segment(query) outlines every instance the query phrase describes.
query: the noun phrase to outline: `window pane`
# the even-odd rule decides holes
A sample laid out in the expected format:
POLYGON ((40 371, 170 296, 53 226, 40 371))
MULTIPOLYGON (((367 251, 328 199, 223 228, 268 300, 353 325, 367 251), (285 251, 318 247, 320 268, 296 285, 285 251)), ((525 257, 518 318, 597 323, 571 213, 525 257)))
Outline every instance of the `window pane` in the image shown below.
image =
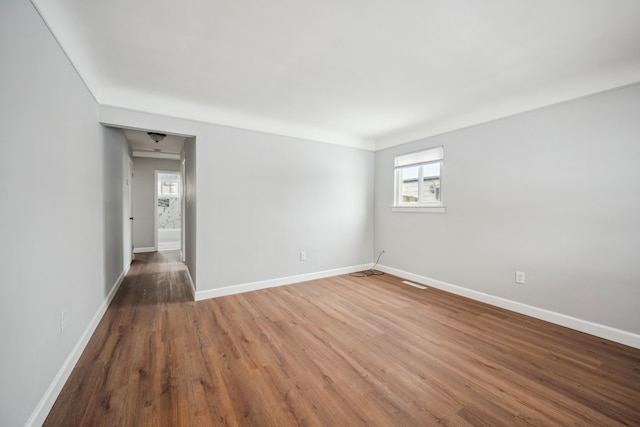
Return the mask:
POLYGON ((159 173, 158 176, 158 195, 163 196, 169 196, 178 197, 180 194, 180 174, 175 174, 159 173))
POLYGON ((400 169, 401 187, 401 196, 399 202, 418 202, 418 185, 419 167, 409 167, 400 169))
POLYGON ((440 177, 441 163, 436 163, 422 166, 423 185, 422 186, 422 198, 421 202, 440 202, 440 177))
POLYGON ((414 205, 418 207, 423 206, 440 206, 442 201, 441 194, 441 176, 443 161, 443 147, 441 146, 417 152, 411 153, 395 157, 395 169, 394 204, 408 206, 414 205))
POLYGON ((161 183, 160 188, 160 195, 177 195, 179 187, 177 182, 170 182, 166 181, 161 183))
POLYGON ((440 201, 440 179, 424 179, 423 183, 422 194, 422 202, 436 202, 440 201))

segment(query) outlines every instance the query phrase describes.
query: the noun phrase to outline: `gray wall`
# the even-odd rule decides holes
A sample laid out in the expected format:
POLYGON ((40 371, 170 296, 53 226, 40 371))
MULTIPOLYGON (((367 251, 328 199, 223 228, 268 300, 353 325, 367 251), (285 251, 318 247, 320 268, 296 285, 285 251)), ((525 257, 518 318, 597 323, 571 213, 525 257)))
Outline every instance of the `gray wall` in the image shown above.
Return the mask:
POLYGON ((197 229, 196 214, 197 206, 196 195, 197 191, 196 170, 196 139, 192 137, 186 139, 183 148, 183 158, 185 162, 184 181, 184 200, 185 204, 184 208, 185 214, 185 247, 183 248, 185 257, 185 261, 195 285, 196 277, 196 259, 197 237, 197 229))
MULTIPOLYGON (((640 334, 640 318, 638 314, 640 233, 640 143, 640 87, 635 86, 543 109, 375 153, 375 248, 387 250, 382 262, 392 267, 640 334), (441 144, 446 147, 442 197, 447 205, 446 215, 391 213, 394 154, 441 144), (527 272, 526 286, 513 285, 514 270, 527 272)), ((0 67, 0 127, 3 131, 1 181, 6 183, 0 228, 2 267, 0 271, 0 425, 23 425, 32 413, 126 266, 127 210, 124 192, 128 149, 122 132, 97 125, 99 108, 29 2, 6 0, 0 3, 0 49, 4 66, 0 67), (66 310, 66 331, 60 332, 59 315, 66 310)), ((190 238, 187 252, 197 256, 188 262, 200 290, 368 263, 373 259, 374 201, 374 154, 365 151, 129 111, 114 111, 119 125, 198 136, 198 150, 184 150, 193 164, 186 179, 198 183, 198 201, 192 196, 187 220, 198 226, 198 239, 190 238), (298 260, 300 249, 309 253, 306 263, 298 260)))
POLYGON ((372 258, 373 232, 373 152, 236 129, 211 126, 198 135, 197 167, 198 197, 198 255, 197 287, 201 290, 297 275, 368 263, 372 258), (307 261, 301 262, 299 258, 299 251, 307 251, 307 261))
MULTIPOLYGON (((375 248, 387 250, 382 263, 406 271, 640 334, 637 302, 640 298, 640 201, 640 143, 640 87, 635 86, 550 107, 375 153, 375 248), (442 196, 447 206, 447 214, 391 213, 393 155, 439 144, 446 146, 442 196), (527 285, 512 284, 515 269, 527 272, 527 285)), ((5 66, 0 67, 0 127, 3 131, 1 181, 5 183, 0 225, 2 267, 0 271, 0 425, 24 426, 126 267, 127 208, 123 196, 128 149, 122 132, 97 125, 98 111, 102 113, 29 2, 6 0, 0 3, 0 48, 5 66), (60 332, 59 315, 66 310, 66 331, 60 332)), ((198 239, 191 238, 187 252, 197 256, 188 262, 200 290, 368 263, 373 259, 374 184, 373 153, 360 150, 127 111, 115 112, 118 124, 198 136, 198 150, 184 150, 194 165, 186 179, 198 183, 198 201, 193 198, 188 220, 198 225, 198 239), (300 249, 308 252, 307 262, 297 260, 300 249)))
POLYGON ((377 152, 376 165, 375 251, 386 250, 382 264, 419 275, 634 333, 640 333, 640 262, 640 86, 638 85, 576 100, 377 152), (393 159, 395 155, 443 144, 445 152, 442 187, 446 214, 393 213, 390 209, 393 198, 393 159), (515 270, 526 272, 526 285, 514 285, 515 270))
POLYGON ((154 217, 155 213, 155 170, 180 172, 180 161, 174 160, 135 157, 133 160, 134 166, 133 193, 133 211, 134 217, 133 232, 134 248, 153 248, 155 244, 154 217))
POLYGON ((198 185, 196 211, 197 230, 196 251, 197 272, 193 277, 199 291, 371 263, 373 256, 373 152, 227 127, 117 108, 102 106, 100 110, 100 121, 114 125, 146 129, 159 129, 171 133, 197 136, 197 148, 195 178, 198 185), (299 251, 307 251, 307 261, 299 261, 299 251))
POLYGON ((125 268, 123 236, 129 231, 123 213, 127 211, 122 195, 128 151, 123 132, 99 126, 97 105, 30 3, 22 0, 3 0, 0 4, 0 51, 3 57, 0 72, 0 126, 2 134, 0 181, 4 183, 0 227, 0 284, 0 416, 0 426, 20 426, 25 424, 104 301, 107 294, 125 268), (66 310, 66 330, 61 334, 59 318, 61 310, 66 310))

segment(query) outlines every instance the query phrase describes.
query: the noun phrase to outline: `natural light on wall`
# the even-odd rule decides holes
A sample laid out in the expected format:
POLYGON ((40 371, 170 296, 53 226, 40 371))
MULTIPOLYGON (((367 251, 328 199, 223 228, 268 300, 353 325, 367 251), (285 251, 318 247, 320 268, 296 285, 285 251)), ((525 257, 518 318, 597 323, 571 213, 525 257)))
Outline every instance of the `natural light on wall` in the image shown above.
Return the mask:
POLYGON ((395 157, 395 189, 393 211, 428 212, 445 212, 442 204, 441 183, 441 176, 443 160, 443 146, 433 148, 395 157))

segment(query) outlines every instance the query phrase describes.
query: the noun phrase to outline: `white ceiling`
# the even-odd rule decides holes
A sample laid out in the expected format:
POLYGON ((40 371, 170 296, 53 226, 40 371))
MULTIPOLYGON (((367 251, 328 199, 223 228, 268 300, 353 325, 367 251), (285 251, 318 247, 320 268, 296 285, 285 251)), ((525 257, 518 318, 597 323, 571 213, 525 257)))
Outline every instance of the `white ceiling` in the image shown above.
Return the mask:
POLYGON ((32 0, 99 103, 103 104, 364 148, 381 148, 640 81, 640 0, 305 0, 183 0, 179 1, 137 0, 32 0))

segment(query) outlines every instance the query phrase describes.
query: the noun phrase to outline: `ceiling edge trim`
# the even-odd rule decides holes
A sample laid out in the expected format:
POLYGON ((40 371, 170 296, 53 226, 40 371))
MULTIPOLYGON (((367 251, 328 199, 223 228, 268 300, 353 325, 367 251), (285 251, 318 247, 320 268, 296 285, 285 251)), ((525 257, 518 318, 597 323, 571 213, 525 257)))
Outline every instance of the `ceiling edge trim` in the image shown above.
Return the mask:
POLYGON ((351 143, 335 141, 330 138, 315 138, 295 131, 285 132, 286 126, 281 126, 282 132, 264 129, 259 126, 228 124, 200 119, 149 111, 138 108, 125 107, 107 103, 100 103, 98 116, 100 123, 106 126, 125 127, 140 130, 154 129, 171 134, 189 136, 197 136, 202 125, 217 126, 290 138, 316 143, 328 144, 374 152, 374 142, 369 140, 354 141, 351 143))
MULTIPOLYGON (((516 112, 500 114, 484 119, 475 120, 471 119, 465 120, 450 120, 447 124, 434 127, 428 125, 404 132, 393 134, 386 138, 380 138, 375 141, 375 152, 401 145, 408 144, 423 140, 441 135, 448 134, 460 130, 467 129, 535 111, 546 108, 586 98, 635 86, 640 85, 640 80, 635 82, 624 84, 614 87, 597 91, 579 96, 558 100, 541 105, 529 108, 524 107, 516 112)), ((482 115, 482 112, 468 114, 473 116, 482 115)))
POLYGON ((50 34, 61 51, 82 83, 89 93, 95 102, 99 105, 98 99, 96 95, 82 75, 67 51, 63 46, 59 38, 53 30, 51 26, 40 9, 33 0, 30 0, 30 3, 33 7, 37 13, 50 34))

